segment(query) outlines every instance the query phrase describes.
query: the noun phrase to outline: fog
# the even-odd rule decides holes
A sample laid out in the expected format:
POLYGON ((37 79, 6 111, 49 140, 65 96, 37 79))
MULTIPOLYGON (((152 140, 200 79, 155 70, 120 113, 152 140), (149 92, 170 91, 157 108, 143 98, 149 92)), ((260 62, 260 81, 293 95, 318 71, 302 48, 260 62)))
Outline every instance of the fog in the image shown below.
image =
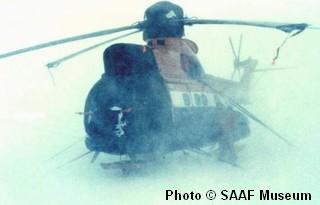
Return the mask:
MULTIPOLYGON (((86 152, 83 141, 85 134, 82 117, 75 113, 83 110, 85 99, 91 87, 100 77, 103 71, 102 53, 107 45, 64 63, 48 72, 45 66, 48 62, 57 59, 77 50, 112 37, 106 36, 32 52, 0 60, 0 126, 1 132, 0 155, 0 203, 4 205, 15 205, 30 204, 34 205, 99 204, 268 204, 276 205, 307 204, 313 205, 319 204, 320 178, 319 136, 320 96, 319 92, 320 84, 319 78, 320 30, 307 30, 289 40, 282 49, 275 66, 271 63, 278 47, 287 35, 277 30, 268 29, 228 26, 193 26, 186 29, 186 37, 195 41, 199 47, 199 57, 206 72, 223 77, 229 77, 232 71, 233 58, 228 39, 231 35, 236 45, 241 33, 244 37, 241 56, 245 59, 250 56, 259 60, 258 68, 291 67, 296 69, 262 73, 257 73, 251 88, 251 103, 246 107, 261 119, 286 137, 295 147, 289 147, 276 137, 254 122, 251 122, 251 136, 243 142, 244 148, 239 153, 239 168, 222 163, 213 158, 195 154, 170 154, 160 166, 146 168, 143 172, 133 176, 123 177, 118 171, 108 171, 101 169, 99 163, 119 160, 119 156, 101 155, 94 164, 90 164, 91 154, 77 161, 58 168, 69 160, 86 152), (273 192, 312 192, 312 201, 259 201, 257 197, 249 201, 223 201, 219 199, 209 201, 205 199, 205 192, 211 189, 218 192, 224 189, 249 190, 269 189, 273 192), (182 192, 201 192, 203 200, 195 201, 185 201, 165 200, 166 189, 176 189, 182 192), (71 148, 56 157, 52 157, 72 144, 71 148)), ((143 11, 155 1, 90 1, 36 1, 0 0, 1 45, 0 53, 59 38, 120 26, 130 25, 143 19, 143 11)), ((311 0, 254 1, 250 0, 226 1, 181 1, 173 1, 182 6, 187 17, 238 19, 319 24, 319 1, 311 0)), ((141 33, 115 42, 143 43, 141 33)))

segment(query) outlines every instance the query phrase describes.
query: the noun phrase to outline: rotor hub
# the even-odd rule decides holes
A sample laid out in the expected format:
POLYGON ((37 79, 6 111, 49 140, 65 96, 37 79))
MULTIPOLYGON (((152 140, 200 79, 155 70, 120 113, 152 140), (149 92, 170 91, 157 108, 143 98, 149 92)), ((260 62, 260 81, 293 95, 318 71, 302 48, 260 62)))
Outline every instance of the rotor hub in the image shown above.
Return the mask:
POLYGON ((143 35, 143 39, 146 41, 152 39, 158 38, 175 37, 181 38, 184 34, 183 13, 183 9, 179 6, 170 2, 166 1, 161 1, 149 7, 145 12, 145 25, 143 35))

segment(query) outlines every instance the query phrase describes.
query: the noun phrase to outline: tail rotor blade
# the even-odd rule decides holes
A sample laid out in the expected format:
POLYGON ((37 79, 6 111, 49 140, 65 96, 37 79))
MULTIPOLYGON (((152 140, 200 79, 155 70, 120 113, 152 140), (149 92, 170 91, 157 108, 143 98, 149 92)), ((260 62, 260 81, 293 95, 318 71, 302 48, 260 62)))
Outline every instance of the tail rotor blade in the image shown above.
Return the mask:
POLYGON ((231 76, 231 79, 235 79, 234 78, 236 72, 236 69, 234 69, 231 76))
POLYGON ((229 41, 232 51, 234 58, 235 61, 237 58, 237 57, 233 43, 231 38, 229 35, 229 41))
POLYGON ((242 42, 243 36, 241 32, 239 43, 238 51, 237 60, 238 58, 238 62, 240 62, 240 58, 242 45, 242 42))
POLYGON ((238 79, 241 79, 241 76, 240 69, 237 70, 238 75, 238 79))

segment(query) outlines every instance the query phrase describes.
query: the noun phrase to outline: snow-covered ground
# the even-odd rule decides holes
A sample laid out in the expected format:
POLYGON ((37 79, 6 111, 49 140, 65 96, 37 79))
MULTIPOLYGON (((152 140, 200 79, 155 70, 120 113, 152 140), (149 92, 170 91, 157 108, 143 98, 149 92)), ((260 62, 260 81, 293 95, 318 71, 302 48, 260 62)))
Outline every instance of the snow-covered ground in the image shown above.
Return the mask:
MULTIPOLYGON (((247 108, 288 138, 296 146, 291 148, 255 123, 251 123, 252 133, 245 143, 245 148, 239 153, 240 169, 230 166, 200 155, 170 155, 160 167, 146 169, 144 173, 129 177, 122 177, 118 172, 107 172, 99 167, 99 163, 117 160, 117 156, 101 155, 94 164, 90 164, 89 156, 58 169, 56 168, 71 159, 87 151, 82 140, 85 135, 82 123, 82 117, 73 113, 82 111, 85 98, 90 88, 102 73, 102 47, 70 61, 51 71, 54 78, 54 82, 44 65, 50 61, 109 37, 66 45, 0 60, 0 127, 1 131, 0 156, 0 205, 43 205, 98 204, 230 204, 315 205, 320 204, 320 159, 319 155, 320 93, 320 63, 319 59, 320 49, 319 31, 307 31, 291 39, 282 49, 276 66, 293 66, 298 69, 265 73, 262 77, 258 73, 252 88, 252 104, 247 108), (312 201, 299 202, 289 201, 258 201, 258 196, 249 201, 224 201, 217 199, 213 203, 205 199, 198 201, 165 201, 165 193, 167 189, 176 189, 183 193, 192 191, 201 193, 203 198, 207 190, 240 189, 269 189, 273 192, 312 192, 312 201), (54 155, 75 142, 74 146, 62 154, 50 159, 54 155)), ((26 2, 2 0, 0 4, 1 45, 0 53, 10 50, 53 39, 118 26, 128 25, 142 19, 144 9, 156 1, 136 1, 135 3, 123 1, 56 1, 50 2, 33 0, 26 2), (127 7, 122 6, 124 3, 131 4, 127 7)), ((272 30, 247 28, 194 26, 186 31, 187 36, 199 44, 201 61, 207 72, 224 76, 230 76, 232 61, 232 55, 228 42, 228 36, 232 35, 235 43, 240 33, 244 34, 243 57, 251 56, 258 59, 260 68, 269 67, 276 50, 286 36, 282 32, 272 30)), ((183 6, 188 16, 215 18, 244 19, 289 22, 304 22, 319 23, 320 15, 317 9, 320 5, 319 1, 255 1, 249 0, 217 2, 204 1, 182 1, 174 1, 183 6)), ((142 43, 140 34, 122 41, 142 43)))

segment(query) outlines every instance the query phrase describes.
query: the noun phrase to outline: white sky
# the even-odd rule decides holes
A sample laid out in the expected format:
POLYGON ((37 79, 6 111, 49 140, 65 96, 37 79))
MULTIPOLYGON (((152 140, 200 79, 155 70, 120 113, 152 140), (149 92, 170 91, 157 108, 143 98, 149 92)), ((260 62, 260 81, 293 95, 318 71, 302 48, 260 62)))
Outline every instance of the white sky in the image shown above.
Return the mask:
MULTIPOLYGON (((145 198, 159 204, 163 201, 162 191, 170 185, 197 190, 215 185, 222 187, 226 185, 225 177, 231 178, 237 187, 244 188, 243 183, 258 187, 262 184, 285 192, 289 188, 300 191, 319 190, 319 159, 318 154, 319 134, 319 87, 320 65, 319 60, 320 48, 319 31, 307 31, 290 40, 282 50, 278 64, 284 66, 297 66, 301 69, 294 72, 267 74, 254 93, 257 99, 252 110, 288 136, 302 148, 298 152, 290 150, 265 131, 254 125, 252 137, 249 141, 247 150, 240 157, 246 171, 213 164, 205 175, 195 164, 193 168, 198 175, 193 173, 188 164, 179 170, 169 169, 173 175, 168 178, 168 173, 160 173, 156 179, 152 176, 143 181, 138 179, 128 184, 124 181, 111 179, 100 173, 98 165, 88 167, 88 161, 84 160, 60 173, 44 170, 54 166, 50 164, 43 165, 44 160, 71 143, 84 134, 81 117, 74 116, 74 112, 81 111, 88 91, 102 73, 102 53, 104 48, 98 49, 64 64, 53 71, 56 82, 54 87, 44 64, 84 47, 109 38, 105 37, 48 49, 0 60, 0 128, 1 132, 0 155, 1 166, 0 173, 0 199, 8 200, 8 204, 22 204, 26 199, 33 204, 60 204, 72 204, 66 202, 78 202, 78 204, 91 204, 93 199, 105 205, 106 193, 114 203, 120 199, 126 204, 140 204, 145 198), (121 196, 121 191, 128 189, 132 191, 128 198, 121 196), (143 195, 143 190, 151 184, 157 187, 143 195), (109 189, 108 179, 113 187, 109 189), (251 180, 246 179, 244 171, 251 180), (40 175, 37 168, 42 168, 40 175), (61 179, 66 180, 61 186, 61 179), (193 184, 194 179, 199 180, 193 184)), ((51 40, 114 27, 128 25, 143 19, 143 14, 146 8, 156 1, 94 0, 89 1, 79 0, 0 0, 0 53, 51 40)), ((232 55, 227 38, 230 34, 236 43, 240 33, 244 34, 243 57, 251 56, 258 58, 260 67, 268 67, 274 55, 275 50, 286 36, 280 31, 242 27, 202 26, 187 29, 187 36, 198 43, 200 50, 199 56, 203 65, 208 72, 228 75, 232 66, 232 55)), ((226 0, 222 1, 206 0, 173 1, 182 6, 188 17, 238 19, 285 22, 302 22, 320 24, 320 0, 226 0)), ((141 34, 123 40, 122 42, 143 43, 141 34)), ((68 160, 86 149, 78 146, 75 151, 67 155, 68 160)))

